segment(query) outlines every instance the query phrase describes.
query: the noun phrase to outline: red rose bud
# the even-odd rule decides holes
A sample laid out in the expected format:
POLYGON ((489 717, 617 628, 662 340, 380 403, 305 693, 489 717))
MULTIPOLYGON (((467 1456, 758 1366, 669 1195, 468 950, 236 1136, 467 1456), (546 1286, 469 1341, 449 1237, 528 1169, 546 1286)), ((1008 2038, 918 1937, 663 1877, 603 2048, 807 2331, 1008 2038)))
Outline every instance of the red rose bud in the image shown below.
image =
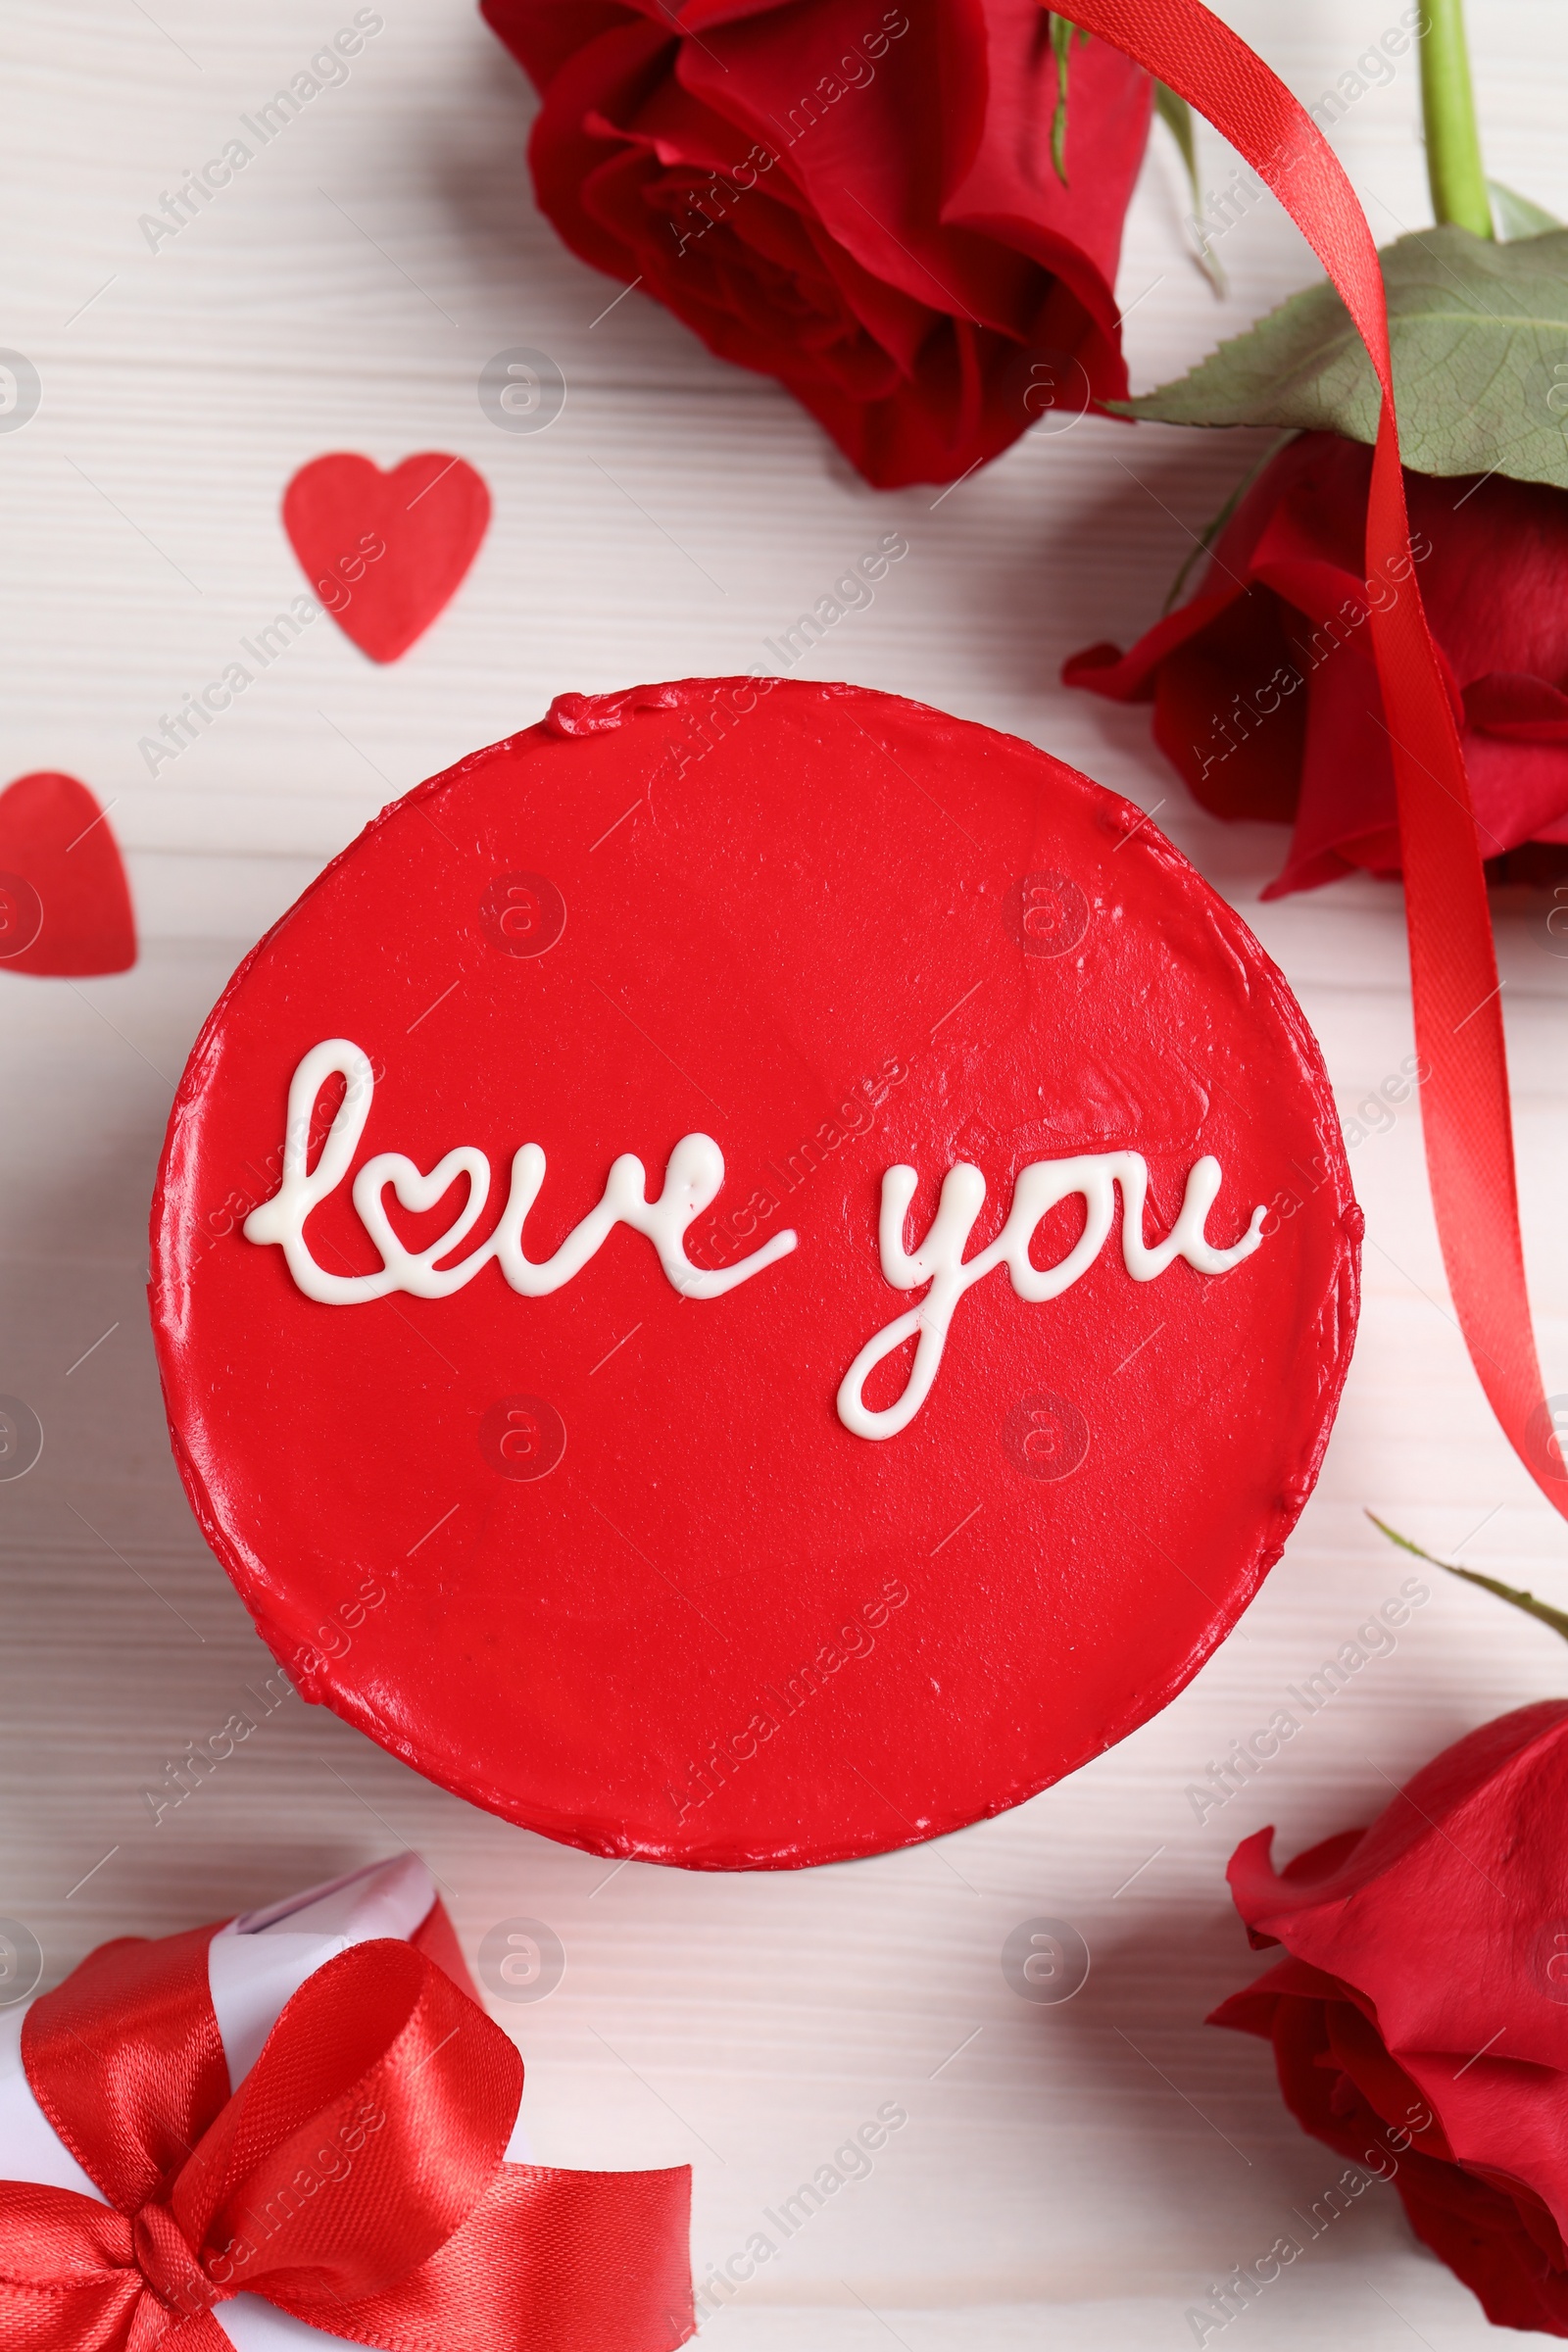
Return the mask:
POLYGON ((1272 2040, 1284 2099, 1305 2132, 1396 2186, 1416 2234, 1476 2293, 1492 2323, 1568 2336, 1568 1700, 1552 1700, 1516 1711, 1469 1735, 1422 1770, 1368 1829, 1328 1838, 1277 1873, 1270 1864, 1271 1829, 1244 1841, 1229 1864, 1233 1895, 1254 1945, 1283 1944, 1289 1956, 1216 2009, 1210 2021, 1272 2040))
POLYGON ((1149 133, 1152 89, 1145 73, 1102 40, 1073 47, 1062 179, 1051 157, 1058 79, 1047 12, 1034 0, 690 0, 679 16, 657 0, 483 0, 483 14, 544 96, 529 151, 539 204, 575 254, 667 305, 718 356, 780 379, 874 486, 950 481, 1003 450, 1049 410, 1071 416, 1127 389, 1113 287, 1124 217, 1149 133))
POLYGON ((1065 664, 1063 681, 1119 701, 1154 701, 1154 737, 1205 808, 1222 817, 1294 822, 1290 857, 1265 898, 1318 886, 1359 868, 1388 877, 1400 872, 1395 781, 1368 626, 1369 612, 1419 586, 1445 665, 1464 745, 1483 855, 1493 858, 1527 842, 1568 842, 1568 492, 1501 475, 1441 478, 1405 471, 1411 529, 1409 551, 1368 582, 1363 555, 1372 450, 1333 434, 1306 433, 1271 460, 1222 532, 1193 599, 1151 629, 1128 654, 1098 644, 1065 664))

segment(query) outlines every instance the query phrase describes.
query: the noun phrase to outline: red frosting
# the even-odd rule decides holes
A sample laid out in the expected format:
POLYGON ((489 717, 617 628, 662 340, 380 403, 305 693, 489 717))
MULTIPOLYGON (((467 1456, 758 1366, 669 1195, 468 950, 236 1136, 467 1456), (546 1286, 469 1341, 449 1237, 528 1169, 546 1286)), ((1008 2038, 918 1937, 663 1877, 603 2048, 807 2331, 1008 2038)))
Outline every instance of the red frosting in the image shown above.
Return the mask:
MULTIPOLYGON (((911 1843, 1017 1803, 1129 1733, 1179 1690, 1252 1595, 1311 1489, 1355 1328, 1358 1219, 1322 1059, 1285 982, 1241 921, 1137 810, 1026 744, 860 688, 737 680, 562 698, 544 723, 473 757, 392 807, 313 887, 241 967, 197 1042, 174 1107, 153 1213, 153 1314, 175 1449, 193 1506, 270 1643, 303 1688, 441 1783, 516 1822, 594 1850, 705 1867, 800 1866, 911 1843), (447 1269, 494 1233, 520 1146, 547 1157, 522 1248, 543 1261, 599 1202, 617 1155, 637 1154, 653 1200, 683 1136, 710 1136, 724 1155, 723 1187, 684 1237, 693 1266, 731 1267, 788 1229, 798 1245, 719 1298, 683 1297, 648 1236, 623 1224, 551 1296, 520 1296, 492 1261, 453 1295, 319 1303, 244 1220, 278 1192, 290 1080, 307 1052, 337 1038, 369 1056, 374 1096, 353 1162, 400 1152, 426 1171, 456 1147, 477 1147, 494 1172, 490 1202, 447 1269), (1054 1300, 1027 1301, 1000 1264, 959 1298, 930 1395, 897 1436, 856 1435, 835 1400, 857 1354, 923 1297, 885 1280, 877 1237, 883 1171, 918 1171, 903 1244, 918 1248, 956 1164, 978 1167, 988 1188, 965 1256, 995 1241, 1030 1163, 1133 1152, 1149 1162, 1148 1246, 1170 1232, 1196 1161, 1220 1162, 1207 1241, 1228 1250, 1267 1206, 1257 1250, 1220 1276, 1182 1261, 1133 1281, 1117 1224, 1082 1277, 1054 1300)), ((382 1265, 343 1182, 304 1227, 317 1263, 346 1277, 382 1265)), ((429 1250, 466 1205, 463 1175, 432 1208, 381 1204, 406 1251, 429 1250)), ((1042 1217, 1030 1262, 1055 1264, 1084 1231, 1085 1202, 1069 1198, 1042 1217)), ((867 1407, 886 1411, 904 1388, 912 1342, 866 1381, 867 1407)), ((337 1080, 317 1105, 311 1165, 345 1092, 337 1080)))

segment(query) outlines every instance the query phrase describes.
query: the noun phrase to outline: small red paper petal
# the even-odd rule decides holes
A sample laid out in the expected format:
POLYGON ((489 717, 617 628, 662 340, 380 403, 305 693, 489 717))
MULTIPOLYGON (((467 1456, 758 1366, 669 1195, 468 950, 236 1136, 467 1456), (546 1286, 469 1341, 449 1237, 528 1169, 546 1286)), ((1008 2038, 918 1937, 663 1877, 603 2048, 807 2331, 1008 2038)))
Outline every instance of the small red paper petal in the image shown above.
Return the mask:
POLYGON ((129 969, 136 961, 137 940, 129 891, 117 841, 99 802, 86 786, 66 773, 39 770, 17 779, 0 796, 0 970, 65 978, 102 975, 129 969))
POLYGON ((435 620, 459 588, 484 539, 492 508, 484 478, 466 461, 437 451, 413 455, 386 473, 361 454, 333 453, 314 460, 294 474, 281 503, 285 529, 315 596, 356 646, 378 663, 396 662, 435 620))

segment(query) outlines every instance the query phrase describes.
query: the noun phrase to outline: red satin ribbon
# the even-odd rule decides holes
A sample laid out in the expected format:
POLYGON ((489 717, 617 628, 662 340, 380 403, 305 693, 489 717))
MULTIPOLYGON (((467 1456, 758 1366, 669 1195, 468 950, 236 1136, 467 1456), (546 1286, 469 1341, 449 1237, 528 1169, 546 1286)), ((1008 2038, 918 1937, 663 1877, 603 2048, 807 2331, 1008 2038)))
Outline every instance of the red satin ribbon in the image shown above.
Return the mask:
POLYGON ((32 2091, 57 2133, 109 2200, 107 2207, 73 2191, 0 2180, 0 2341, 15 2352, 232 2352, 212 2309, 245 2290, 327 2333, 389 2352, 669 2352, 692 2333, 688 2168, 637 2174, 567 2172, 502 2162, 521 2093, 522 2064, 511 2042, 424 1950, 388 1938, 354 1947, 318 1970, 285 2008, 255 2066, 233 2096, 209 1989, 207 1929, 153 1943, 123 1940, 100 1948, 24 2019, 22 2056, 32 2091))
MULTIPOLYGON (((1556 1508, 1568 1517, 1568 1477, 1544 1400, 1524 1272, 1497 969, 1482 859, 1457 726, 1444 671, 1413 576, 1394 603, 1374 599, 1370 624, 1396 781, 1417 1048, 1433 1072, 1422 1091, 1423 1131, 1436 1217, 1450 1292, 1471 1359, 1500 1424, 1530 1474, 1556 1508)), ((1304 234, 1343 298, 1370 355, 1383 392, 1368 509, 1365 561, 1372 578, 1405 554, 1408 538, 1383 282, 1373 238, 1350 184, 1318 127, 1270 70, 1198 0, 1072 0, 1072 20, 1136 59, 1201 113, 1264 178, 1304 234)))

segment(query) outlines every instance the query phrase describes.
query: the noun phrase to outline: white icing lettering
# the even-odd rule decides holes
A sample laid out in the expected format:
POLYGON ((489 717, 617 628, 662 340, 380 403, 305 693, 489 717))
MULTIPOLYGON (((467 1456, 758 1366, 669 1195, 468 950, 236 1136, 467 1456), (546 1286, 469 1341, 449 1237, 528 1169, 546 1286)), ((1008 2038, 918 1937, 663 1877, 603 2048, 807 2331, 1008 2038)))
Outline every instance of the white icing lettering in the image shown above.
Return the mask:
POLYGON ((1200 1273, 1222 1274, 1259 1247, 1264 1207, 1255 1208, 1245 1236, 1230 1250, 1215 1249, 1205 1238, 1204 1225, 1222 1180, 1221 1164, 1210 1154, 1199 1159, 1189 1173, 1181 1210, 1167 1238, 1151 1248, 1143 1236, 1149 1167, 1140 1153, 1123 1152, 1032 1162, 1018 1173, 1008 1217, 994 1243, 965 1263, 962 1256, 986 1197, 986 1181, 978 1167, 959 1161, 944 1178, 938 1208, 923 1241, 911 1254, 904 1248, 905 1220, 919 1178, 914 1167, 894 1165, 883 1176, 879 1230, 882 1270, 889 1284, 904 1292, 931 1284, 922 1304, 888 1323, 858 1353, 838 1389, 837 1410, 844 1427, 863 1439, 886 1440, 908 1426, 929 1395, 938 1373, 955 1308, 965 1291, 1004 1262, 1017 1296, 1034 1303, 1059 1297, 1090 1268, 1110 1232, 1117 1184, 1123 1198, 1122 1250, 1127 1273, 1139 1283, 1154 1279, 1179 1256, 1200 1273), (1055 1264, 1042 1269, 1031 1260, 1031 1240, 1044 1214, 1076 1194, 1086 1202, 1086 1228, 1071 1250, 1055 1264), (875 1411, 864 1402, 864 1386, 876 1366, 918 1334, 907 1384, 894 1405, 875 1411))
POLYGON ((491 1239, 455 1265, 441 1265, 464 1244, 483 1213, 492 1182, 486 1153, 470 1146, 451 1150, 426 1173, 398 1152, 375 1154, 361 1167, 352 1186, 353 1204, 381 1260, 379 1270, 362 1275, 333 1274, 317 1261, 304 1232, 311 1214, 343 1183, 369 1117, 374 1082, 369 1059, 352 1041, 323 1041, 302 1058, 290 1084, 281 1180, 276 1194, 252 1211, 242 1228, 248 1241, 280 1246, 297 1288, 318 1302, 337 1305, 364 1302, 399 1292, 430 1299, 452 1296, 494 1260, 513 1290, 525 1297, 549 1296, 581 1270, 618 1222, 647 1236, 671 1286, 691 1299, 716 1299, 795 1250, 798 1236, 788 1229, 729 1267, 709 1272, 692 1264, 684 1249, 685 1232, 722 1188, 725 1162, 717 1143, 701 1132, 682 1137, 669 1155, 662 1188, 650 1201, 644 1163, 629 1152, 615 1157, 600 1200, 549 1258, 533 1262, 524 1251, 523 1227, 545 1182, 546 1152, 531 1141, 514 1152, 507 1206, 491 1239), (428 1212, 462 1176, 467 1179, 467 1198, 447 1232, 421 1251, 407 1249, 389 1221, 384 1196, 388 1186, 407 1212, 428 1212), (307 1164, 313 1115, 320 1088, 336 1076, 347 1088, 313 1171, 307 1164))

